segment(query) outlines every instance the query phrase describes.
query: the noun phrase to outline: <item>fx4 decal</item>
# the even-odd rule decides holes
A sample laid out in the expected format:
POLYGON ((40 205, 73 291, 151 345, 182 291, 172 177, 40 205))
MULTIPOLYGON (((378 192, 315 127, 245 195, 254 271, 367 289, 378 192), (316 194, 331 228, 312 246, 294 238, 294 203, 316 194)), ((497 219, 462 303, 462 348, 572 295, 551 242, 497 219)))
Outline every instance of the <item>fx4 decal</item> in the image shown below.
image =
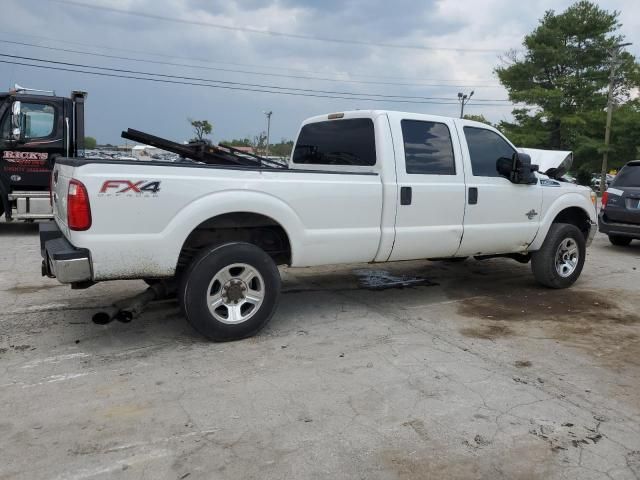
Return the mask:
POLYGON ((127 194, 125 195, 148 196, 144 194, 156 196, 160 190, 161 181, 153 181, 141 180, 137 181, 123 180, 106 180, 102 185, 99 194, 108 195, 118 195, 127 194))

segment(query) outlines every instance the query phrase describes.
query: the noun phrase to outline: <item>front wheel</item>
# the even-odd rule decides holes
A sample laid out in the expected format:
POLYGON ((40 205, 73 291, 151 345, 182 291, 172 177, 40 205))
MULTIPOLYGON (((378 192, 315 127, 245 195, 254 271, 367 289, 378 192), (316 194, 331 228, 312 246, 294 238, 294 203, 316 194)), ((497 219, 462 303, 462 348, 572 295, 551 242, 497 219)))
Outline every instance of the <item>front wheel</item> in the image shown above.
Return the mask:
POLYGON ((547 287, 557 289, 569 287, 577 280, 581 273, 585 261, 586 249, 585 239, 582 233, 575 225, 569 224, 556 223, 551 226, 540 250, 532 253, 532 269, 534 276, 539 283, 547 287))
POLYGON ((627 246, 631 244, 632 238, 631 237, 627 237, 614 235, 609 235, 609 239, 612 244, 616 246, 627 246))
POLYGON ((276 308, 280 292, 280 277, 278 269, 272 258, 260 248, 248 243, 235 242, 207 248, 196 256, 183 276, 179 293, 180 302, 187 320, 197 331, 209 339, 216 341, 227 341, 241 339, 255 334, 269 322, 276 308))

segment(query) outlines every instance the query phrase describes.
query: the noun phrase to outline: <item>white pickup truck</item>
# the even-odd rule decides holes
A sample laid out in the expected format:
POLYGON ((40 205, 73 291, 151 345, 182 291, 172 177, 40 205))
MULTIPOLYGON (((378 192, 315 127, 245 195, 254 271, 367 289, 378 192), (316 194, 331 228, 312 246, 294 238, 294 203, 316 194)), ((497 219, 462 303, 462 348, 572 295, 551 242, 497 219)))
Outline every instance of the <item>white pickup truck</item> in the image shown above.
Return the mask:
POLYGON ((229 340, 253 335, 271 319, 279 298, 280 278, 277 265, 300 267, 342 263, 383 262, 417 259, 507 256, 525 262, 530 260, 535 278, 546 287, 565 288, 574 283, 582 271, 586 249, 596 232, 596 200, 590 189, 558 180, 566 165, 556 165, 542 173, 496 129, 478 122, 423 114, 364 110, 317 116, 303 121, 292 156, 286 166, 224 166, 196 163, 135 162, 73 158, 58 160, 52 175, 54 223, 40 227, 44 274, 81 288, 103 280, 176 278, 179 300, 188 321, 200 332, 212 340, 229 340))

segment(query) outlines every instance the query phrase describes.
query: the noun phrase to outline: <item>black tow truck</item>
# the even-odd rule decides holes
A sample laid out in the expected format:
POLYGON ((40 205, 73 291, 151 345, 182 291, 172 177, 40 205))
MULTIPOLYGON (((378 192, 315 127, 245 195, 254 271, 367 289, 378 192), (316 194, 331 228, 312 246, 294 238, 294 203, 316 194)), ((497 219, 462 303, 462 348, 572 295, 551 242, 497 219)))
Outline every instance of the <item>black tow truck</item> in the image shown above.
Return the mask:
POLYGON ((4 213, 6 221, 18 220, 29 221, 53 218, 49 194, 51 173, 57 157, 84 156, 84 105, 86 97, 86 92, 75 91, 68 97, 60 97, 51 92, 24 88, 17 85, 7 92, 0 92, 0 216, 4 213))

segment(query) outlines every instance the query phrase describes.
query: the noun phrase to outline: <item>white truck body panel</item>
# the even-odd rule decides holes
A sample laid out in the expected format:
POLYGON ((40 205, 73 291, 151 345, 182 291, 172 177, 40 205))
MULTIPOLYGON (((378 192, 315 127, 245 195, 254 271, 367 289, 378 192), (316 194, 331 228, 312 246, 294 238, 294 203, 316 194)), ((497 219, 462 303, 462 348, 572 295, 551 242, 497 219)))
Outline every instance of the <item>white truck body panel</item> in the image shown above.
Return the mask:
MULTIPOLYGON (((596 213, 588 189, 538 175, 539 181, 534 185, 517 185, 502 177, 473 176, 464 129, 465 125, 501 133, 489 126, 465 120, 409 113, 378 111, 344 112, 344 118, 370 118, 374 123, 377 161, 374 166, 313 165, 311 172, 292 162, 289 170, 266 170, 187 164, 91 162, 76 164, 59 161, 54 176, 54 216, 64 235, 72 245, 90 251, 93 281, 128 278, 168 277, 175 273, 178 257, 189 234, 203 222, 226 213, 249 212, 267 216, 283 227, 291 244, 291 265, 297 267, 329 264, 531 252, 539 248, 556 215, 566 208, 579 207, 595 223, 596 213), (415 120, 444 123, 450 131, 455 161, 455 175, 422 175, 406 173, 401 120, 415 120), (87 231, 72 231, 66 226, 68 182, 72 177, 83 183, 89 194, 93 224, 87 231), (160 190, 154 193, 100 193, 105 181, 160 182, 160 190), (400 205, 400 190, 404 186, 412 188, 411 205, 400 205), (478 204, 467 203, 470 187, 478 188, 478 204)), ((305 121, 303 125, 328 120, 324 114, 305 121)))
MULTIPOLYGON (((95 278, 101 279, 164 276, 173 274, 179 253, 189 233, 204 221, 221 214, 232 212, 247 212, 261 214, 278 221, 288 234, 293 252, 292 265, 309 266, 330 263, 373 261, 379 248, 382 205, 382 186, 378 175, 313 174, 298 172, 273 172, 160 166, 152 165, 117 165, 91 164, 82 167, 82 181, 89 192, 98 192, 105 181, 122 177, 123 168, 128 179, 161 181, 161 190, 154 196, 99 194, 91 197, 92 217, 102 219, 85 232, 68 232, 70 242, 91 251, 95 278)), ((60 176, 69 177, 68 166, 60 165, 60 176)))

